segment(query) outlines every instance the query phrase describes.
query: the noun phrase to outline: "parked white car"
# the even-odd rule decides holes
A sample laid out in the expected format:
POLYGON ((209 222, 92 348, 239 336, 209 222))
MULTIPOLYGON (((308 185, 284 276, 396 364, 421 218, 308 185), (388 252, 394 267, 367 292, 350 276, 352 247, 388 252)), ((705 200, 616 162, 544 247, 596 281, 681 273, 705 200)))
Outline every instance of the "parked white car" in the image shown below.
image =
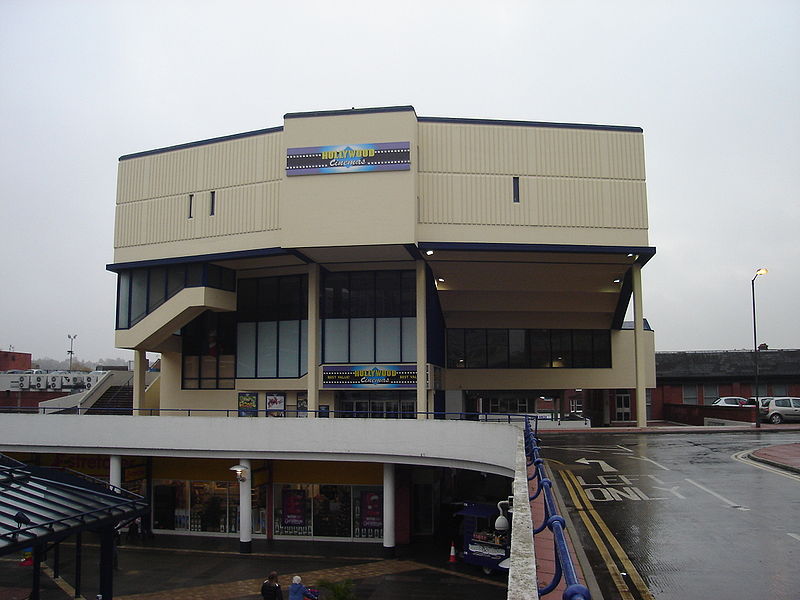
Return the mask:
POLYGON ((742 397, 737 397, 721 397, 716 400, 712 404, 712 406, 721 406, 740 407, 750 405, 755 406, 756 404, 755 400, 750 400, 746 398, 742 397))

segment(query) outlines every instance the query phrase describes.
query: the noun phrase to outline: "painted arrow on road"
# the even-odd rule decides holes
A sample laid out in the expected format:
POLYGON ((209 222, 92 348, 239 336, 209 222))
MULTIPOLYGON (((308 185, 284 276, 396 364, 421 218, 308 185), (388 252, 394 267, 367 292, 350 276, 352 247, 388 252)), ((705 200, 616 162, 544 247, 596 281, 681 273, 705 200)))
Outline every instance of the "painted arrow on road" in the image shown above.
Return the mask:
POLYGON ((588 465, 591 463, 597 463, 601 467, 603 472, 617 472, 618 470, 610 465, 604 461, 591 459, 582 458, 575 461, 577 463, 588 465))

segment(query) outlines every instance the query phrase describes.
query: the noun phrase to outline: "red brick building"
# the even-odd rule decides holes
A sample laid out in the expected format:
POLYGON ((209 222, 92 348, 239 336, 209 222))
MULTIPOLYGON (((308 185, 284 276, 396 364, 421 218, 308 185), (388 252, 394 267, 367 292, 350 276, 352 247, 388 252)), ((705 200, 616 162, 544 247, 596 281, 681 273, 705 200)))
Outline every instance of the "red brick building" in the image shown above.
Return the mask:
POLYGON ((29 353, 16 352, 10 351, 0 351, 0 372, 11 370, 24 370, 32 368, 32 355, 29 353))

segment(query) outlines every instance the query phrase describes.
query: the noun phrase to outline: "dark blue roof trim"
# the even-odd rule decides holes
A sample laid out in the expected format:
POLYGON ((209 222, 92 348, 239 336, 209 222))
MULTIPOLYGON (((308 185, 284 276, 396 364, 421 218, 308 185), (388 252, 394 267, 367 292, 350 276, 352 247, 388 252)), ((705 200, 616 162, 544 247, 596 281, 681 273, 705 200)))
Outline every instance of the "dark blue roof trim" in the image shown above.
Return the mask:
POLYGON ((286 113, 283 119, 334 116, 339 116, 361 114, 383 113, 394 112, 416 112, 413 106, 408 105, 404 106, 379 107, 371 108, 357 108, 321 111, 286 113))
POLYGON ((416 245, 412 244, 403 244, 404 248, 414 260, 423 259, 422 255, 416 245))
POLYGON ((180 150, 223 142, 266 134, 279 132, 283 130, 282 126, 235 134, 188 143, 136 153, 120 156, 119 161, 164 153, 173 151, 180 150))
POLYGON ((656 252, 656 247, 610 246, 582 245, 493 243, 467 242, 419 242, 418 247, 421 251, 428 250, 451 251, 530 252, 571 253, 580 254, 631 254, 638 255, 638 264, 645 265, 656 252))
POLYGON ((135 261, 123 263, 116 263, 105 265, 108 271, 116 272, 126 269, 191 263, 202 262, 212 262, 225 260, 238 259, 255 258, 272 256, 287 255, 292 253, 282 248, 267 248, 261 249, 220 253, 214 254, 198 255, 140 261, 135 261))
POLYGON ((499 125, 552 128, 571 129, 581 129, 643 133, 642 128, 638 127, 628 126, 585 124, 556 123, 532 121, 506 120, 480 119, 443 117, 426 117, 420 116, 417 121, 422 122, 445 123, 455 123, 481 125, 499 125))

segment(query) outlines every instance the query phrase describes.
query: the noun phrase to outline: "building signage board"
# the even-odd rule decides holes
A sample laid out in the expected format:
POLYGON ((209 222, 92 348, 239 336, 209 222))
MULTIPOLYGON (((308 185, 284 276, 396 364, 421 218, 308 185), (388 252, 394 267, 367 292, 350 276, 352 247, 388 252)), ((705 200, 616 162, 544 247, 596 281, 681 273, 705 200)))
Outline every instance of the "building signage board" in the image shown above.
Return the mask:
POLYGON ((334 146, 287 148, 286 176, 288 176, 376 171, 410 170, 410 142, 386 142, 384 143, 365 143, 334 146))
POLYGON ((416 363, 400 365, 323 365, 323 388, 384 388, 416 388, 417 376, 416 363))

